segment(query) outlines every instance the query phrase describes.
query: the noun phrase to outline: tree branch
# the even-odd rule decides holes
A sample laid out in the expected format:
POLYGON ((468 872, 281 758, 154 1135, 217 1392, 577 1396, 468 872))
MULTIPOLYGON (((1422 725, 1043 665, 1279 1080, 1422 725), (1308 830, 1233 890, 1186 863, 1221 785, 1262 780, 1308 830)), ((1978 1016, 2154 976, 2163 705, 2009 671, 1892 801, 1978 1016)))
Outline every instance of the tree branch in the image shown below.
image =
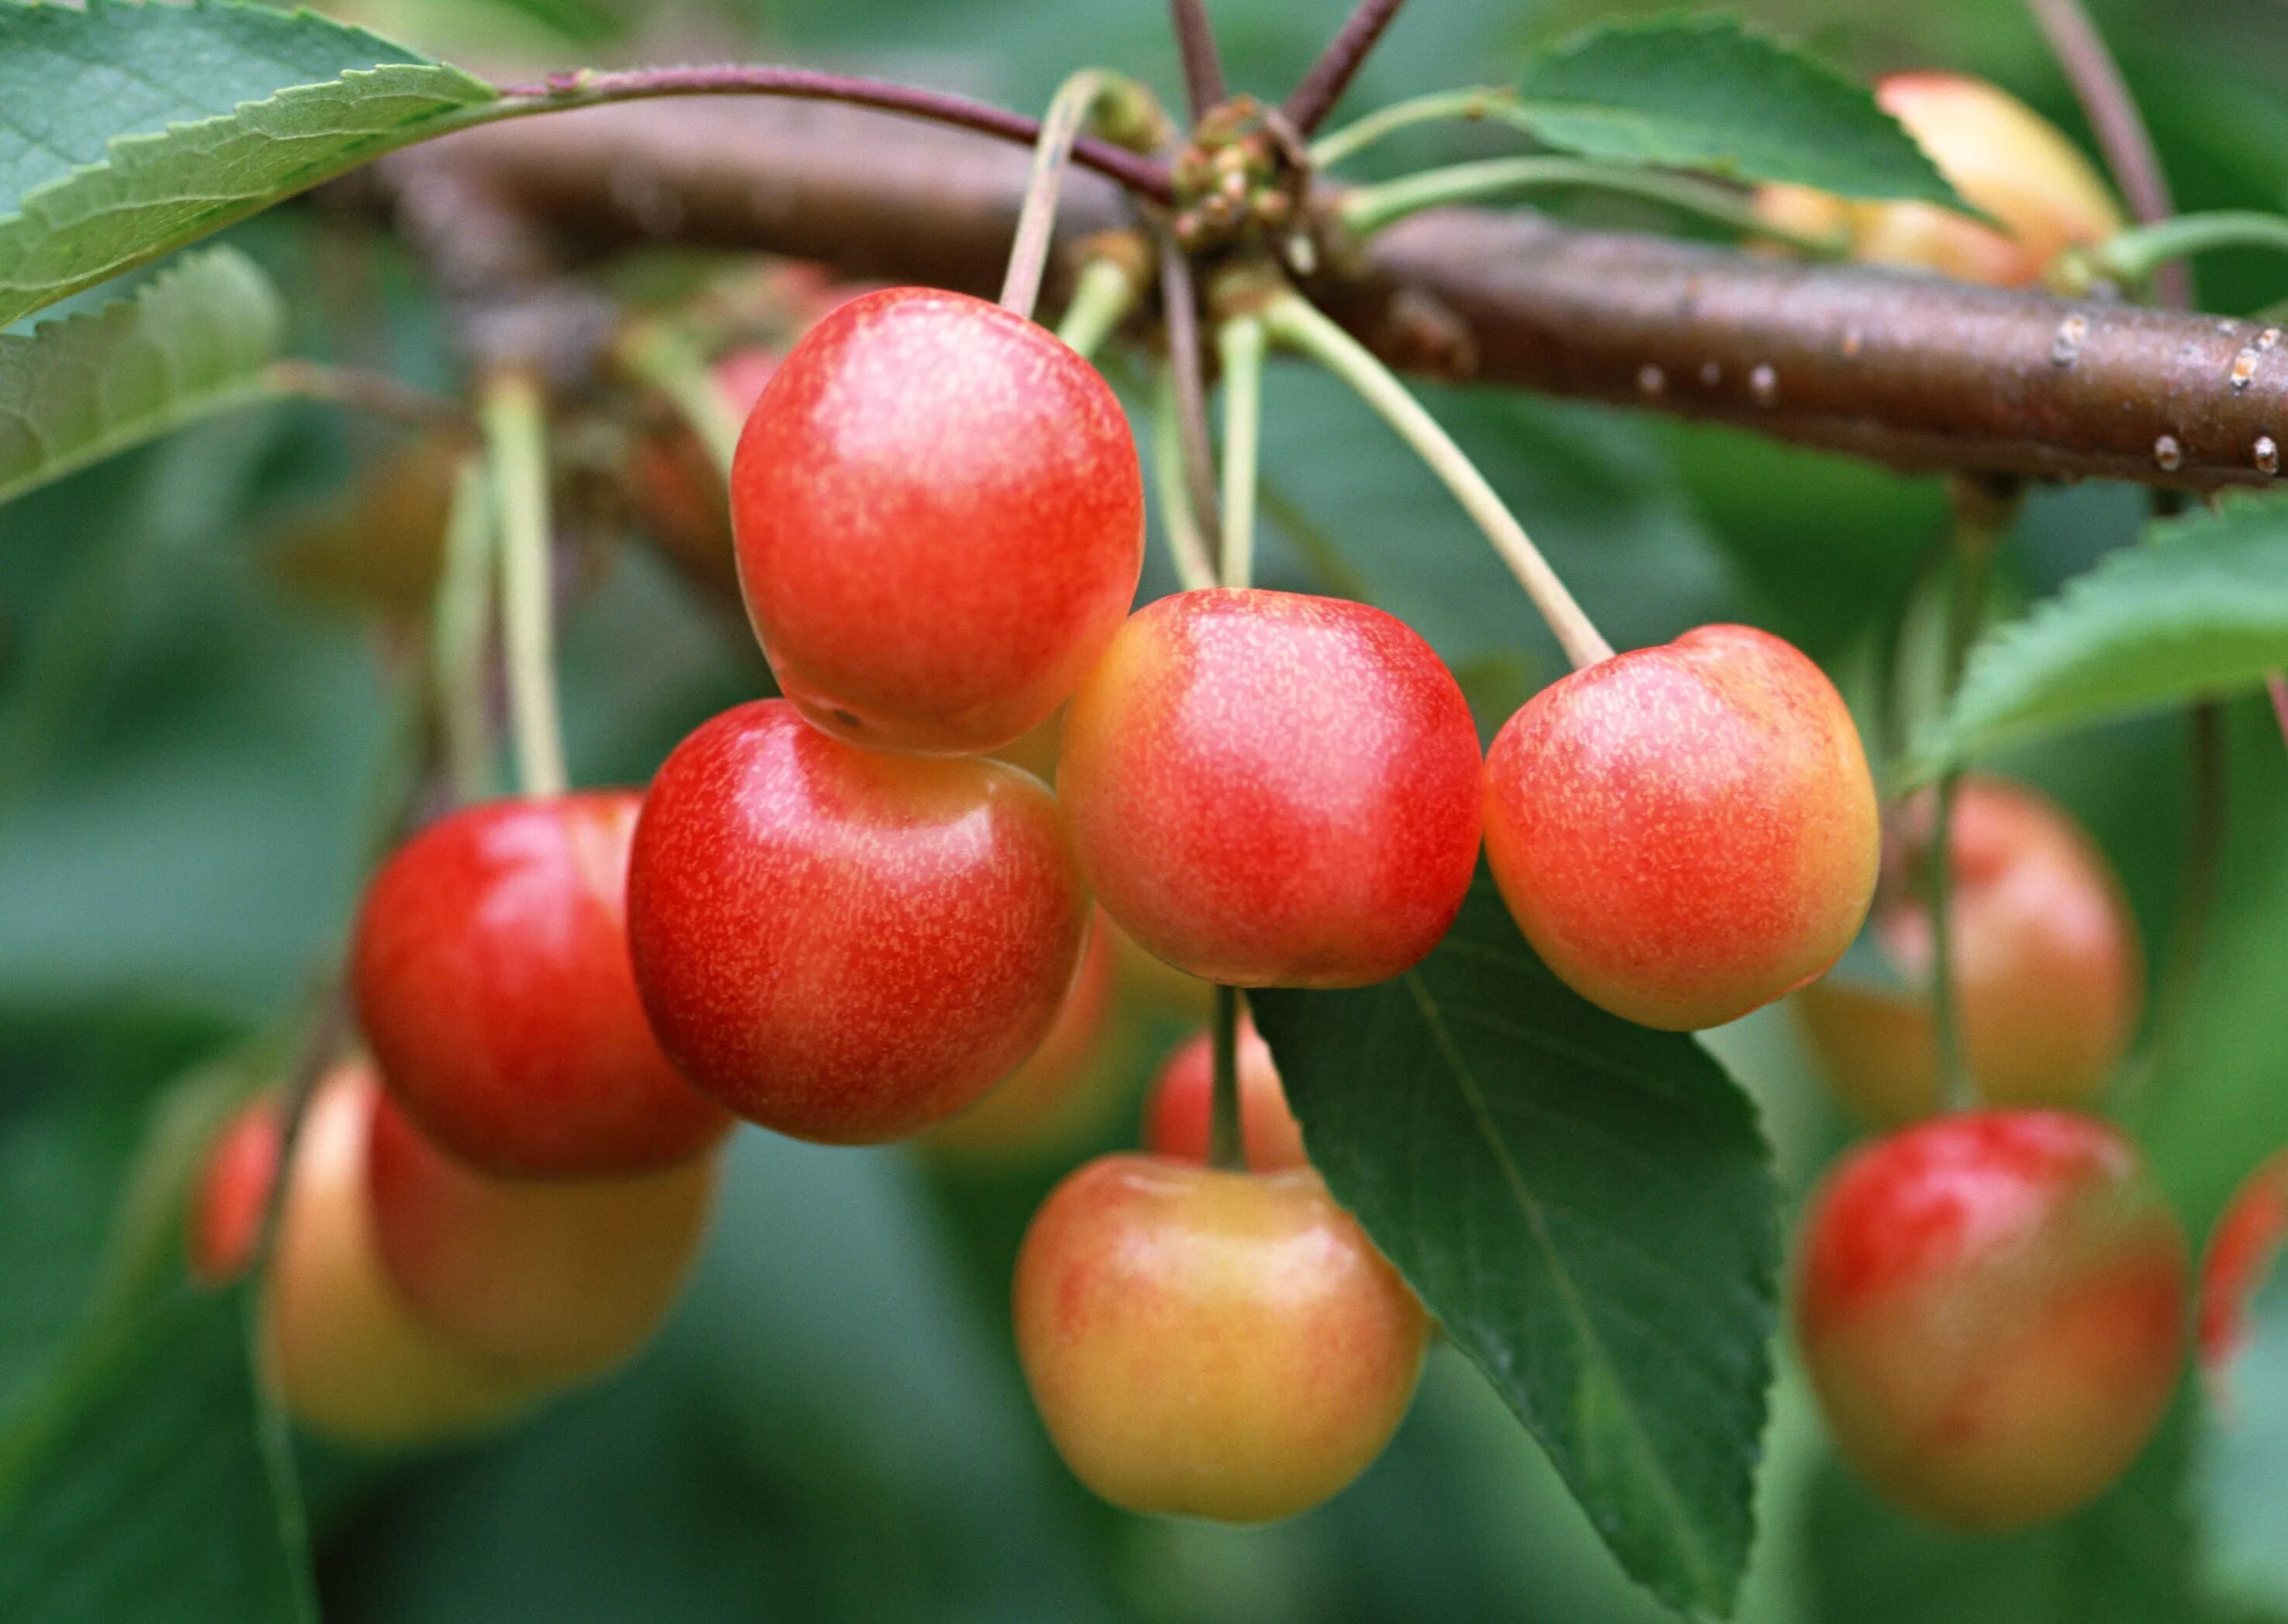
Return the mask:
POLYGON ((1283 110, 1291 124, 1302 136, 1310 136, 1331 112, 1401 6, 1402 0, 1359 0, 1354 11, 1283 104, 1283 110))
MULTIPOLYGON (((1386 361, 1418 370, 1735 422, 1781 438, 1858 454, 1903 469, 2130 480, 2195 489, 2267 483, 2288 430, 2288 342, 2252 323, 2056 298, 1866 269, 1795 264, 1656 237, 1572 231, 1529 214, 1443 210, 1410 218, 1355 254, 1359 281, 1325 277, 1311 292, 1386 361)), ((925 281, 992 296, 1028 173, 1024 153, 981 138, 810 103, 692 101, 594 109, 473 131, 385 159, 378 176, 407 210, 467 186, 547 237, 560 258, 663 240, 770 251, 829 262, 848 275, 925 281)), ((1067 240, 1124 224, 1126 203, 1108 181, 1072 175, 1059 224, 1067 240)))
POLYGON ((1226 99, 1227 91, 1215 36, 1203 0, 1171 0, 1171 12, 1186 87, 1188 118, 1193 123, 1226 99))

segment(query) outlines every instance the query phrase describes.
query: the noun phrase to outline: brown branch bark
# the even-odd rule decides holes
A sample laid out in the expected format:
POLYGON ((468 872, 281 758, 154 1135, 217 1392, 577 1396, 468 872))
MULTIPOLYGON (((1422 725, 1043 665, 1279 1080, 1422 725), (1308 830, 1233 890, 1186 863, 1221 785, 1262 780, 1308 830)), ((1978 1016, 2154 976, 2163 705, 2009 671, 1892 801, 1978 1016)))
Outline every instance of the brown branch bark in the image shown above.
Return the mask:
MULTIPOLYGON (((1361 282, 1313 289, 1358 334, 1394 363, 1467 378, 1734 422, 1788 440, 1855 453, 1900 468, 2059 478, 2105 477, 2200 490, 2268 482, 2288 431, 2288 341, 2243 322, 1990 289, 1868 270, 1804 265, 1652 237, 1572 231, 1529 215, 1455 210, 1417 216, 1364 250, 1361 282), (2235 363, 2245 350, 2255 360, 2244 383, 2235 363)), ((562 254, 604 251, 653 239, 754 249, 825 260, 851 275, 927 281, 990 295, 997 283, 1026 178, 1026 155, 979 136, 903 124, 830 106, 695 101, 600 108, 470 131, 385 160, 380 177, 406 202, 472 185, 549 235, 562 254)), ((1073 175, 1060 224, 1073 237, 1121 223, 1126 206, 1109 181, 1073 175)))

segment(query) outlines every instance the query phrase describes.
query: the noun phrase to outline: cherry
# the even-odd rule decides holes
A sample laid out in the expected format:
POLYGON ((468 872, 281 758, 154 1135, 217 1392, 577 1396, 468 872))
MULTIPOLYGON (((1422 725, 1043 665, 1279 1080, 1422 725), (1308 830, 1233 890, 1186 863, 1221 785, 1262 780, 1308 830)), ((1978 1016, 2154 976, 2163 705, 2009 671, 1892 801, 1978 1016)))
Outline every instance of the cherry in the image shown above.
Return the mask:
POLYGON ((1073 982, 1045 1038, 1017 1070, 960 1114, 928 1131, 929 1148, 960 1161, 982 1163, 1029 1157, 1075 1139, 1095 1122, 1103 1090, 1091 1086, 1100 1074, 1115 1010, 1116 952, 1100 911, 1073 982))
MULTIPOLYGON (((1144 1138, 1147 1148, 1159 1156, 1204 1163, 1210 1151, 1213 1078, 1212 1032, 1201 1032, 1171 1052, 1156 1076, 1147 1108, 1144 1138)), ((1300 1128, 1287 1103, 1271 1052, 1249 1018, 1242 1017, 1237 1050, 1243 1138, 1246 1163, 1252 1171, 1264 1172, 1307 1166, 1300 1128)))
POLYGON ((873 1143, 910 1136, 965 1108, 1018 1066, 1045 1036, 1076 972, 1088 917, 1086 898, 1054 800, 1037 780, 995 762, 895 756, 859 749, 810 727, 787 701, 761 701, 724 712, 684 740, 657 773, 636 832, 628 885, 629 939, 645 1003, 662 1042, 687 1077, 741 1115, 785 1134, 830 1143, 873 1143))
POLYGON ((727 1113, 682 1081, 651 1033, 639 997, 626 942, 624 891, 630 844, 642 800, 635 792, 615 790, 473 804, 429 826, 398 850, 371 882, 358 919, 350 968, 360 1021, 393 1092, 427 1132, 470 1164, 503 1176, 595 1176, 655 1170, 691 1158, 717 1142, 730 1126, 727 1113))
POLYGON ((1856 730, 1840 697, 1815 664, 1783 640, 1748 627, 1703 626, 1667 645, 1617 654, 1579 670, 1537 693, 1499 732, 1485 763, 1487 854, 1499 890, 1532 946, 1560 979, 1601 1007, 1647 1026, 1686 1031, 1730 1021, 1816 977, 1843 954, 1863 919, 1877 876, 1879 837, 1876 796, 1856 730))
POLYGON ((1767 186, 1758 191, 1757 211, 1771 223, 1813 236, 1842 235, 1861 261, 1923 268, 1962 281, 2003 286, 2036 284, 2064 250, 2101 242, 2122 228, 2119 209, 2094 166, 2060 131, 2016 99, 1985 81, 1948 73, 1911 72, 1888 75, 1876 85, 1877 100, 1912 134, 1963 199, 1999 223, 2001 231, 1934 204, 1910 202, 1853 202, 1794 186, 1767 186))
POLYGON ((2182 1228, 2147 1178, 2133 1145, 2094 1118, 2047 1111, 1990 1111, 1942 1118, 1896 1132, 1854 1152, 1822 1184, 1806 1218, 1796 1308, 1799 1343, 1839 1447, 1881 1490, 1907 1509, 1942 1524, 1995 1531, 2030 1525, 2070 1511, 2111 1485, 2139 1452, 2165 1409, 2183 1359, 2187 1262, 2182 1228))
POLYGON ((313 1098, 298 1139, 266 1300, 266 1360, 290 1414, 306 1428, 339 1441, 373 1447, 406 1447, 477 1430, 506 1420, 531 1400, 531 1386, 483 1366, 431 1331, 408 1309, 380 1258, 369 1204, 366 1169, 369 1127, 381 1096, 377 1080, 369 1066, 351 1064, 331 1073, 313 1098))
MULTIPOLYGON (((1966 1067, 1982 1099, 1996 1105, 2087 1105, 2118 1065, 2137 1027, 2142 989, 2141 956, 2134 921, 2103 855, 2066 813, 2034 792, 1997 779, 1966 778, 1958 789, 1950 836, 1951 972, 1966 1067)), ((1913 992, 1826 978, 1797 994, 1796 1010, 1839 1093, 1874 1121, 1895 1124, 1936 1112, 1942 1097, 1934 1026, 1927 990, 1934 937, 1921 868, 1929 860, 1928 799, 1915 804, 1879 885, 1873 925, 1876 941, 1913 992)))
POLYGON ((274 1102, 265 1097, 243 1106, 222 1125, 208 1149, 198 1177, 193 1182, 186 1225, 187 1263, 194 1278, 209 1286, 224 1286, 242 1275, 255 1259, 282 1151, 282 1129, 274 1102))
POLYGON ((1120 406, 1101 376, 1046 330, 975 297, 933 289, 895 287, 851 300, 823 319, 787 356, 750 416, 735 459, 730 494, 740 574, 754 627, 785 694, 817 725, 856 743, 935 753, 980 752, 1012 740, 1044 720, 1070 693, 1116 631, 1133 597, 1142 561, 1143 513, 1140 463, 1120 406))
POLYGON ((1239 986, 1347 986, 1400 974, 1430 952, 1457 915, 1475 863, 1480 828, 1475 728, 1458 684, 1426 642, 1394 618, 1365 604, 1264 590, 1204 590, 1161 599, 1131 617, 1069 708, 1058 781, 1083 862, 1106 910, 1148 951, 1194 976, 1239 986))
POLYGON ((1379 1454, 1408 1407, 1424 1354, 1427 1319, 1411 1291, 1308 1169, 1267 1175, 1226 1172, 1156 1157, 1116 1154, 1090 1162, 1065 1179, 1037 1214, 1021 1248, 1013 1293, 1018 1350, 1039 1412, 1067 1464, 1100 1496, 1128 1509, 1252 1523, 1276 1520, 1317 1505, 1352 1481, 1379 1454))
POLYGON ((367 1168, 374 1226, 382 1258, 411 1311, 443 1340, 489 1367, 520 1382, 555 1386, 588 1379, 624 1363, 647 1339, 671 1306, 698 1254, 718 1178, 714 1157, 695 1159, 663 1172, 621 1177, 548 1182, 504 1180, 464 1166, 434 1145, 385 1096, 372 1116, 367 1168))
POLYGON ((2211 1236, 2201 1271, 2197 1320, 2198 1347, 2202 1367, 2212 1377, 2219 1378, 2245 1342, 2247 1305, 2276 1268, 2288 1234, 2288 1152, 2279 1152, 2260 1165, 2239 1187, 2211 1236))

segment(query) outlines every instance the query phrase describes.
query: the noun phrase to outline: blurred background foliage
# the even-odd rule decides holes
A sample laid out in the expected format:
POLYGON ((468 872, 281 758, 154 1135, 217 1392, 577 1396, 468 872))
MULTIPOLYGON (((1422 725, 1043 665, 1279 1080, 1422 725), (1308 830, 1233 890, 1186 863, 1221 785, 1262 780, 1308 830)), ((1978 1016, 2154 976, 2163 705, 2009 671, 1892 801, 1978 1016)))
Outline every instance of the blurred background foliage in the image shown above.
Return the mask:
MULTIPOLYGON (((1530 1442, 1460 1359, 1442 1350, 1398 1442, 1358 1485, 1317 1514, 1261 1532, 1128 1517, 1092 1501, 1055 1463, 1013 1367, 1005 1301, 1022 1223, 1080 1145, 1042 1167, 984 1173, 910 1151, 821 1152, 748 1130, 738 1141, 711 1253, 679 1319, 638 1366, 503 1438, 405 1463, 304 1452, 325 1615, 349 1624, 835 1620, 1630 1620, 1662 1615, 1622 1579, 1530 1442)), ((341 935, 398 747, 390 639, 341 600, 339 516, 394 433, 299 406, 222 419, 0 509, 0 1422, 49 1407, 99 1324, 137 1189, 197 1112, 173 1084, 279 1022, 341 935)), ((1620 646, 1662 640, 1709 618, 1748 619, 1799 640, 1850 685, 1944 522, 1939 487, 1728 432, 1490 393, 1439 392, 1434 402, 1620 646)), ((1174 88, 1164 12, 1154 0, 334 0, 327 9, 475 67, 770 56, 858 65, 1036 108, 1070 67, 1098 60, 1174 88)), ((2252 704, 2228 716, 2231 838, 2191 1015, 2136 1093, 2133 1116, 2189 1221, 2205 1227, 2245 1168, 2288 1137, 2288 1060, 2276 1037, 2278 989, 2288 981, 2288 767, 2268 716, 2252 704)), ((1464 674, 1486 727, 1562 668, 1518 592, 1425 472, 1336 386, 1296 369, 1270 384, 1267 474, 1340 553, 1345 582, 1414 622, 1464 674)), ((2098 1617, 2096 1612, 1993 1610, 1992 1564, 2076 1564, 2075 1548, 1935 1552, 1838 1477, 1798 1377, 1783 1363, 1746 1618, 1759 1624, 2098 1617), (1922 1584, 1935 1560, 1961 1582, 1922 1584)), ((640 782, 688 727, 759 687, 752 648, 646 548, 591 559, 564 635, 565 699, 576 779, 640 782)), ((2288 36, 2276 0, 2124 0, 2101 7, 2187 207, 2288 208, 2288 36)), ((434 386, 452 378, 438 310, 409 266, 315 209, 292 206, 231 235, 298 295, 298 353, 355 359, 434 386)), ((2159 974, 2170 964, 2189 747, 2181 719, 2158 717, 2054 741, 2000 764, 2053 791, 2091 827, 2125 876, 2159 974)), ((1762 0, 1741 8, 1861 72, 1934 65, 1990 75, 2078 133, 2070 99, 2021 7, 2006 0, 1762 0)), ((1353 109, 1426 88, 1498 79, 1533 41, 1619 8, 1586 0, 1415 0, 1351 97, 1353 109)), ((1776 1010, 1709 1040, 1759 1097, 1792 1193, 1848 1136, 1776 1010)), ((2133 536, 2145 510, 2139 493, 2095 487, 2037 493, 2010 543, 2001 595, 2022 605, 2133 536)), ((1218 0, 1212 7, 1235 85, 1283 89, 1340 16, 1339 0, 1218 0)), ((1130 1142, 1136 1093, 1181 1023, 1132 1011, 1097 1142, 1130 1142)), ((2241 313, 2288 295, 2277 261, 2205 260, 2204 304, 2241 313)), ((1265 583, 1326 590, 1328 570, 1272 531, 1265 583)), ((1470 151, 1467 131, 1391 144, 1391 166, 1470 151)), ((154 1540, 198 1547, 197 1502, 154 1540)), ((240 1402, 166 1424, 242 1427, 240 1402)))

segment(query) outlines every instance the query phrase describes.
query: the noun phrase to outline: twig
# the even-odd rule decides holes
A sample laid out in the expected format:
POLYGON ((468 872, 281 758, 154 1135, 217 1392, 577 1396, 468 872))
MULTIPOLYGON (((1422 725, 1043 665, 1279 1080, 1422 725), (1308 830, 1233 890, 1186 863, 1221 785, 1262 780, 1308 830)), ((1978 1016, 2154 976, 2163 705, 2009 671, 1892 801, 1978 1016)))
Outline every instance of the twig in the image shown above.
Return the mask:
MULTIPOLYGON (((580 73, 552 75, 542 84, 502 88, 500 100, 483 108, 485 118, 496 119, 610 103, 671 97, 748 94, 830 101, 900 114, 979 131, 1030 147, 1039 140, 1040 123, 1028 116, 950 93, 866 78, 787 67, 727 65, 679 68, 580 73)), ((1146 196, 1164 202, 1171 198, 1170 177, 1164 163, 1084 136, 1074 143, 1073 158, 1146 196)))
MULTIPOLYGON (((2096 137, 2117 184, 2134 218, 2147 224, 2167 218, 2175 213, 2170 188, 2143 115, 2121 74, 2118 64, 2080 0, 2026 0, 2096 137)), ((2189 273, 2181 264, 2161 265, 2156 279, 2163 303, 2173 308, 2189 309, 2193 302, 2189 273)))
POLYGON ((1286 119, 1299 133, 1307 137, 1315 131, 1331 112, 1401 6, 1402 0, 1359 0, 1353 12, 1283 105, 1286 119))
POLYGON ((1202 0, 1171 0, 1171 12, 1185 84, 1188 114, 1195 124, 1207 112, 1227 99, 1227 91, 1212 28, 1202 0))

